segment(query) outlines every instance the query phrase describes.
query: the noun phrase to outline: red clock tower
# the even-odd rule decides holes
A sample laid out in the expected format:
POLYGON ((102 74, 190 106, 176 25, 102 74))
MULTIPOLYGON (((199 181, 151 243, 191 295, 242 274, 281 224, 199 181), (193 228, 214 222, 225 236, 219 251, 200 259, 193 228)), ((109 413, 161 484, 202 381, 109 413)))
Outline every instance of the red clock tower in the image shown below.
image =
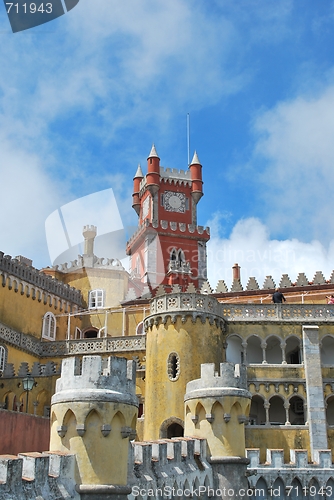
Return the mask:
POLYGON ((147 160, 148 164, 146 177, 139 166, 134 178, 133 206, 139 217, 139 228, 127 244, 127 254, 131 256, 131 273, 134 278, 154 289, 159 285, 168 285, 179 284, 183 292, 191 282, 198 289, 207 278, 206 251, 206 244, 210 237, 208 228, 197 226, 197 204, 203 195, 202 186, 202 168, 196 152, 190 165, 186 171, 160 167, 160 157, 159 159, 154 144, 147 160))

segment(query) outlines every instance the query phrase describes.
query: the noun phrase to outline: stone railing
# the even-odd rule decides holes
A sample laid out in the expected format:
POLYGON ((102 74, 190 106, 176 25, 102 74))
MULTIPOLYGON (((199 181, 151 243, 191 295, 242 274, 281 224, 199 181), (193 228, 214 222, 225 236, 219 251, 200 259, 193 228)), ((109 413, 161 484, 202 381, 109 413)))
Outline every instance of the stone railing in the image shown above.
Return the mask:
POLYGON ((242 321, 246 322, 259 321, 279 321, 311 323, 334 322, 334 305, 312 304, 295 304, 257 305, 243 304, 229 305, 222 303, 220 305, 221 309, 220 313, 223 318, 228 321, 242 321))
POLYGON ((208 295, 203 295, 195 293, 171 293, 165 295, 157 296, 151 301, 150 312, 152 314, 168 313, 183 312, 183 311, 190 312, 210 312, 217 315, 221 315, 221 304, 214 298, 208 295))
POLYGON ((116 337, 111 337, 87 339, 49 342, 47 341, 42 341, 30 335, 16 331, 0 323, 0 339, 4 340, 9 343, 27 352, 43 357, 52 357, 81 354, 110 353, 115 353, 129 351, 145 350, 146 346, 146 336, 116 337))
POLYGON ((136 336, 134 337, 113 337, 73 340, 66 341, 46 342, 41 343, 41 356, 73 355, 103 353, 119 353, 129 351, 146 350, 146 336, 136 336))

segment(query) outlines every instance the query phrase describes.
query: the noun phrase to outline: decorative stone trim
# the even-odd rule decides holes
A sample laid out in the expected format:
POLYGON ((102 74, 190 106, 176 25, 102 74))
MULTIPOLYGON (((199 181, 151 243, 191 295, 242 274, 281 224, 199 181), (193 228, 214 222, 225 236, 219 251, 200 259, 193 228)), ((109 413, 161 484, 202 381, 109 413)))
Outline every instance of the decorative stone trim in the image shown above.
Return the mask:
POLYGON ((41 357, 54 357, 78 354, 84 354, 107 353, 146 350, 146 336, 118 337, 108 337, 101 339, 73 340, 65 341, 43 342, 28 334, 18 332, 1 323, 0 324, 0 338, 16 347, 25 351, 41 357))
POLYGON ((31 266, 22 263, 8 255, 4 255, 4 253, 0 251, 0 274, 2 277, 2 286, 6 286, 7 279, 9 289, 11 289, 13 281, 15 281, 15 291, 17 291, 19 286, 21 289, 20 293, 23 294, 26 292, 28 297, 33 289, 30 285, 32 285, 48 293, 56 295, 61 298, 74 303, 81 307, 82 303, 82 295, 80 291, 49 276, 31 266), (18 279, 13 280, 13 276, 18 279))
POLYGON ((179 317, 184 324, 189 317, 194 324, 199 318, 204 325, 207 319, 211 325, 216 324, 223 332, 225 328, 225 322, 221 315, 221 306, 216 299, 208 295, 203 295, 195 293, 172 293, 170 294, 160 295, 152 299, 150 311, 151 313, 144 321, 144 326, 146 330, 154 325, 166 324, 168 319, 174 324, 179 317))
POLYGON ((211 414, 206 414, 206 419, 209 423, 213 423, 214 419, 214 414, 210 413, 211 414))
POLYGON ((232 416, 228 413, 224 413, 223 417, 225 422, 228 423, 230 421, 231 417, 232 416))
POLYGON ((57 431, 58 435, 62 438, 66 435, 67 430, 67 426, 62 425, 57 427, 57 431))
POLYGON ((121 429, 121 435, 123 439, 130 437, 131 434, 132 436, 133 431, 132 427, 124 426, 121 429))
POLYGON ((239 424, 244 424, 248 423, 249 420, 246 415, 238 415, 238 420, 239 424))
POLYGON ((110 434, 111 430, 111 425, 109 424, 105 424, 101 426, 101 432, 104 437, 106 437, 110 434))
POLYGON ((83 437, 86 431, 86 429, 85 424, 78 424, 76 427, 77 434, 81 437, 83 437))

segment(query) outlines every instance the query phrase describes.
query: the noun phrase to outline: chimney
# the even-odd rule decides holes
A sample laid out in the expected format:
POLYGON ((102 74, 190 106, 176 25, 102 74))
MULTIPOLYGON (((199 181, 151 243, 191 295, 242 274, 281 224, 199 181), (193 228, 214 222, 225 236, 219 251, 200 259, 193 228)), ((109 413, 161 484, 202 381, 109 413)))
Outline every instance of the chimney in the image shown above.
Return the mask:
POLYGON ((236 262, 232 268, 232 273, 233 283, 236 279, 236 281, 240 281, 240 267, 236 262))

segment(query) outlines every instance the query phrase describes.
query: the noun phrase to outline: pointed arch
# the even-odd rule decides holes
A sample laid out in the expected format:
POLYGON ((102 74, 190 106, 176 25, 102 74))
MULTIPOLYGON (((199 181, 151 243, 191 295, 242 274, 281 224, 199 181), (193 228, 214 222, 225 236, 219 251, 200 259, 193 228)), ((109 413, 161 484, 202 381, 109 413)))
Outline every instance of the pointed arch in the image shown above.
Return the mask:
POLYGON ((230 410, 231 418, 231 422, 238 422, 238 416, 241 415, 242 411, 242 409, 240 404, 237 400, 232 406, 230 410))
POLYGON ((38 415, 44 416, 45 412, 45 407, 48 407, 50 404, 50 400, 51 398, 49 393, 44 389, 37 394, 36 400, 37 404, 37 409, 36 411, 38 415))
POLYGON ((262 500, 267 500, 268 496, 268 485, 262 475, 257 481, 256 484, 253 498, 259 499, 262 500))
POLYGON ((120 430, 121 427, 126 425, 125 422, 125 418, 122 412, 121 411, 117 411, 114 415, 112 419, 111 424, 112 428, 118 429, 119 428, 120 430))
POLYGON ((292 500, 303 500, 304 496, 303 493, 302 486, 301 482, 298 477, 296 477, 292 480, 291 484, 292 488, 291 493, 290 495, 292 500))
POLYGON ((195 410, 195 414, 198 418, 197 425, 200 425, 200 422, 206 419, 206 411, 202 404, 199 402, 197 402, 195 410))
POLYGON ((326 500, 334 500, 334 481, 333 477, 330 477, 327 482, 326 485, 326 500))
POLYGON ((274 495, 275 493, 275 499, 280 500, 285 500, 285 486, 283 481, 281 477, 278 477, 274 482, 272 487, 271 489, 273 493, 274 495))
POLYGON ((320 489, 320 485, 318 481, 315 477, 312 477, 309 483, 309 497, 315 500, 319 500, 325 496, 319 494, 320 489))

